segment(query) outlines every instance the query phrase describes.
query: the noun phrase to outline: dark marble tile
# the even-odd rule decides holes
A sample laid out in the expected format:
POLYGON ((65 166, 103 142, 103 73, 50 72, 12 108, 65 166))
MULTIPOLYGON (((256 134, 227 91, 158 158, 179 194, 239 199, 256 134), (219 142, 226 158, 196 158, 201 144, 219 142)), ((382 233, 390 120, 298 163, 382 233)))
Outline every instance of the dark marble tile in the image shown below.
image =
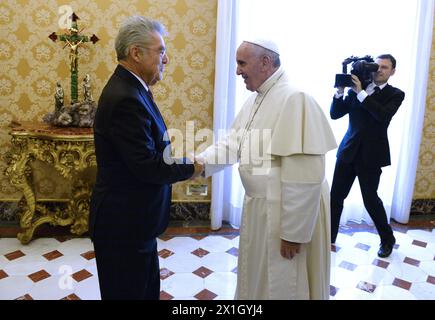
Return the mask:
POLYGON ((62 256, 63 256, 63 254, 57 250, 56 250, 49 252, 45 254, 43 254, 43 257, 47 259, 49 261, 53 260, 62 256))
POLYGON ((44 270, 40 270, 27 276, 34 282, 38 282, 50 277, 51 276, 48 272, 44 270))
POLYGON ((194 296, 196 298, 199 300, 213 300, 213 299, 218 296, 214 293, 206 289, 203 290, 194 296))
POLYGON ((74 294, 71 294, 61 299, 62 300, 81 300, 77 295, 73 293, 74 294))
POLYGON ((81 256, 87 260, 91 260, 95 258, 95 252, 92 250, 81 254, 81 256))
POLYGON ((164 291, 161 291, 160 294, 160 300, 172 300, 174 297, 168 293, 164 291))
POLYGON ((213 271, 203 266, 192 272, 193 273, 198 276, 202 278, 205 278, 210 275, 213 271))
POLYGON ((376 285, 369 283, 365 281, 360 281, 357 286, 358 289, 371 293, 373 293, 375 291, 376 287, 376 285))
POLYGON ((163 280, 173 275, 175 273, 170 270, 166 268, 161 268, 160 271, 160 279, 163 280))
POLYGON ((381 268, 387 269, 390 264, 389 262, 383 260, 377 259, 375 259, 372 263, 372 264, 381 268))
POLYGON ((412 245, 418 246, 421 247, 426 248, 427 244, 428 243, 417 240, 413 240, 412 245))
POLYGON ((335 296, 337 293, 339 289, 337 287, 330 285, 330 296, 335 296))
POLYGON ((75 281, 80 282, 88 278, 93 276, 92 274, 85 269, 83 269, 79 271, 73 274, 72 273, 72 277, 75 281))
POLYGON ((338 267, 348 270, 353 271, 357 268, 358 265, 354 264, 350 262, 344 261, 342 261, 339 265, 338 267))
POLYGON ((406 256, 403 262, 414 266, 419 267, 420 263, 420 262, 421 261, 417 260, 407 257, 406 256))
POLYGON ((408 290, 411 288, 412 283, 409 282, 402 279, 396 278, 395 278, 392 284, 393 285, 399 287, 403 289, 408 290))
POLYGON ((195 250, 190 253, 200 258, 202 258, 202 257, 207 255, 208 253, 209 255, 209 251, 206 250, 201 248, 199 248, 195 250))
POLYGON ((355 248, 362 249, 360 250, 368 251, 370 250, 370 246, 362 243, 357 243, 355 246, 355 248))
POLYGON ((15 251, 4 255, 6 258, 7 259, 10 261, 20 258, 26 255, 20 250, 17 250, 15 251))

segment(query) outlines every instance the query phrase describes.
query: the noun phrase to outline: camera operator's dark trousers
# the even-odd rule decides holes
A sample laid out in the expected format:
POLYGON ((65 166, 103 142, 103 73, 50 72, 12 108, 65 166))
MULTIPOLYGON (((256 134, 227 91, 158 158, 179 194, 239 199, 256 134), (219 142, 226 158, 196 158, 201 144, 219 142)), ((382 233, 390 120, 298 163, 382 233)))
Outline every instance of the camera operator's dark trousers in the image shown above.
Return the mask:
POLYGON ((395 239, 392 230, 388 222, 382 200, 378 197, 377 192, 382 171, 381 168, 369 168, 357 163, 346 163, 337 159, 333 179, 331 190, 331 242, 335 243, 339 228, 339 223, 343 208, 343 202, 349 193, 356 176, 358 178, 365 208, 373 221, 383 244, 395 244, 395 239))

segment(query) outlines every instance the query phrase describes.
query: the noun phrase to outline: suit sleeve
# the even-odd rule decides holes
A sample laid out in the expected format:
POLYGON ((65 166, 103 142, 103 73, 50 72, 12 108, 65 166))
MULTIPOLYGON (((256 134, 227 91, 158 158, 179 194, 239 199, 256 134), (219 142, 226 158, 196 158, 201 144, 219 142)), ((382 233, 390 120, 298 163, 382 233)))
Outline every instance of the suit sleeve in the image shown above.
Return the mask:
POLYGON ((396 89, 396 91, 385 105, 377 101, 371 96, 367 96, 365 100, 362 102, 361 106, 366 110, 379 122, 390 122, 392 118, 397 111, 401 104, 404 99, 405 95, 403 91, 396 89))
POLYGON ((331 119, 338 119, 344 116, 349 113, 350 107, 351 105, 349 95, 347 95, 343 100, 343 97, 335 98, 334 96, 330 109, 330 115, 331 119))
POLYGON ((163 152, 158 151, 152 134, 153 120, 146 112, 143 106, 136 99, 133 98, 124 100, 122 105, 114 109, 110 131, 110 136, 115 146, 129 170, 145 183, 162 184, 170 184, 190 178, 193 174, 194 170, 194 165, 171 161, 169 158, 164 156, 163 152))

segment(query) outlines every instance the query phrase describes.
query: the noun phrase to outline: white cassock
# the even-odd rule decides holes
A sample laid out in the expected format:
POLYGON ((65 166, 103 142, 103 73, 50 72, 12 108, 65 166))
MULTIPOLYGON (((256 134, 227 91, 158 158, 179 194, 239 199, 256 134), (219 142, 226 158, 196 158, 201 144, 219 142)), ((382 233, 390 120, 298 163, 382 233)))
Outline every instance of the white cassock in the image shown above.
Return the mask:
POLYGON ((233 123, 232 132, 224 139, 206 149, 199 157, 205 160, 207 177, 229 165, 239 162, 239 171, 245 191, 239 249, 236 299, 329 299, 330 265, 330 225, 329 188, 325 178, 325 153, 337 147, 336 142, 328 122, 322 110, 312 97, 291 87, 281 67, 246 102, 233 123), (302 244, 300 252, 291 261, 280 256, 281 239, 302 244))

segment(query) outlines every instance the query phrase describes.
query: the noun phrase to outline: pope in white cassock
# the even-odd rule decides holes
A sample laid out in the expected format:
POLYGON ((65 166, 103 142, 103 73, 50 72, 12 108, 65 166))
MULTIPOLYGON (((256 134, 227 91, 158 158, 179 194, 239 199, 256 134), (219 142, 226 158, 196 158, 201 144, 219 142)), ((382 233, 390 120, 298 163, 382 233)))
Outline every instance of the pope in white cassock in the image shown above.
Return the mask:
POLYGON ((337 146, 329 124, 322 110, 313 98, 291 86, 285 73, 280 65, 279 50, 275 43, 266 40, 244 41, 237 50, 237 74, 242 76, 248 90, 255 92, 246 102, 232 125, 232 129, 226 138, 207 148, 197 159, 205 163, 205 176, 209 176, 229 165, 239 162, 239 171, 245 194, 240 233, 236 299, 328 299, 330 276, 330 224, 329 189, 325 176, 325 154, 337 146))

